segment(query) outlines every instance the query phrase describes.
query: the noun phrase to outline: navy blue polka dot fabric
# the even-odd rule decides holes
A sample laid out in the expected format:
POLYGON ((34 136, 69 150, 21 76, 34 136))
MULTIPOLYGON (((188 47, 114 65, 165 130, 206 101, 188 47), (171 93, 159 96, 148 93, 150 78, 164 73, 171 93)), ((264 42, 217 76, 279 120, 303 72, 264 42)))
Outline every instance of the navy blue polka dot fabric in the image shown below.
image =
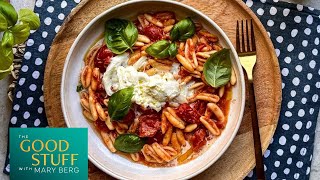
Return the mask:
MULTIPOLYGON (((319 49, 320 21, 320 11, 300 5, 286 3, 268 0, 255 1, 249 0, 245 0, 245 2, 259 18, 266 29, 274 45, 276 53, 278 57, 282 76, 282 88, 283 98, 280 116, 279 123, 271 144, 264 155, 265 169, 267 179, 308 179, 309 177, 313 150, 313 146, 315 130, 320 103, 319 104, 320 84, 320 59, 318 53, 319 49)), ((254 177, 252 171, 247 177, 254 177)))
MULTIPOLYGON (((71 11, 81 0, 36 0, 34 10, 40 17, 41 24, 40 28, 36 31, 31 32, 31 34, 26 44, 26 50, 15 92, 15 97, 13 103, 13 107, 9 127, 19 127, 23 128, 34 127, 44 127, 48 126, 44 108, 43 85, 44 72, 46 61, 50 48, 52 42, 61 25, 66 17, 71 11)), ((9 156, 8 152, 4 173, 9 173, 10 171, 9 156)))
MULTIPOLYGON (((264 155, 265 161, 265 168, 267 179, 308 179, 310 172, 310 168, 312 157, 315 128, 320 105, 319 101, 320 87, 320 59, 318 53, 319 49, 320 21, 320 11, 300 5, 278 2, 278 0, 243 0, 248 5, 259 18, 266 29, 274 45, 281 69, 283 97, 282 107, 278 127, 271 143, 264 155)), ((45 116, 43 100, 43 78, 46 59, 53 39, 63 21, 68 14, 77 4, 81 0, 45 0, 37 0, 35 6, 35 11, 39 14, 42 23, 40 29, 32 34, 27 42, 27 47, 23 62, 20 76, 16 90, 13 105, 13 109, 10 121, 10 127, 46 127, 48 124, 45 116)), ((4 172, 9 173, 10 169, 9 158, 9 153, 4 172)), ((256 176, 252 171, 247 178, 252 179, 256 176)))

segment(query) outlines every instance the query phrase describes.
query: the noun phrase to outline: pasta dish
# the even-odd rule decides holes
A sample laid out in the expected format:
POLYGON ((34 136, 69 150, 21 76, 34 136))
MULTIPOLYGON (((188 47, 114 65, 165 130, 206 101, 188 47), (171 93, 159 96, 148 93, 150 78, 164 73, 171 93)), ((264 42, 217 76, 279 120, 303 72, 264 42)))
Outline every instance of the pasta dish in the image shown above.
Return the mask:
POLYGON ((82 107, 84 117, 93 124, 108 149, 136 162, 155 167, 164 166, 174 166, 185 163, 195 158, 208 148, 223 131, 227 124, 229 107, 232 96, 232 88, 236 83, 236 77, 231 63, 229 50, 222 47, 217 36, 211 33, 200 23, 189 17, 176 17, 175 13, 166 11, 164 12, 149 12, 139 14, 131 20, 114 18, 106 21, 104 34, 88 50, 84 58, 84 66, 81 72, 77 89, 80 95, 80 103, 82 107))

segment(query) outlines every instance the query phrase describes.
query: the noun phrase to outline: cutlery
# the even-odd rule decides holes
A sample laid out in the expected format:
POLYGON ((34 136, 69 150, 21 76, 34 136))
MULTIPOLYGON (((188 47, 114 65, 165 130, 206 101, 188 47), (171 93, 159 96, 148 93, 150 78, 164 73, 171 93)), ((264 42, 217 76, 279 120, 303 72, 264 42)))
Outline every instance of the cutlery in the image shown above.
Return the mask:
POLYGON ((246 72, 249 84, 249 104, 251 112, 252 126, 254 142, 255 155, 256 163, 256 169, 257 179, 261 180, 260 179, 264 180, 265 178, 264 166, 262 152, 258 121, 256 109, 254 90, 253 79, 253 69, 256 63, 256 46, 252 18, 250 21, 246 20, 237 21, 236 34, 236 50, 240 59, 240 63, 246 72), (250 27, 250 34, 249 31, 249 25, 250 27), (245 29, 243 28, 245 23, 245 29))

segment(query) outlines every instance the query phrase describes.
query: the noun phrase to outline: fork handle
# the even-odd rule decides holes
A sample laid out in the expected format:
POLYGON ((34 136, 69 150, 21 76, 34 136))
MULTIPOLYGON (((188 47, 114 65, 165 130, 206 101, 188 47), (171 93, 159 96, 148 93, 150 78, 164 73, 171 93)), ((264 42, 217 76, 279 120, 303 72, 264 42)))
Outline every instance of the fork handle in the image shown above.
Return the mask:
POLYGON ((263 158, 262 153, 261 142, 260 137, 258 120, 257 115, 256 107, 254 90, 253 81, 251 80, 249 80, 249 97, 251 114, 252 124, 253 135, 254 141, 256 165, 256 171, 257 179, 260 180, 265 180, 265 176, 263 158))

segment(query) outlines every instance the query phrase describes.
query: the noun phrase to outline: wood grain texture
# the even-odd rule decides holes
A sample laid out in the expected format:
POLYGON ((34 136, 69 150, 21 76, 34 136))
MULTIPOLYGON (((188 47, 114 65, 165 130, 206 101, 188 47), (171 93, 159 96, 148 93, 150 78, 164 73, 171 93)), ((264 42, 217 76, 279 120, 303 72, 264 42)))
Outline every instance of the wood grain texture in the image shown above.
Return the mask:
MULTIPOLYGON (((257 48, 257 61, 254 73, 254 80, 256 103, 260 128, 262 147, 264 152, 268 146, 276 128, 280 111, 281 99, 281 79, 278 61, 271 41, 261 23, 251 10, 240 0, 217 0, 213 1, 201 0, 179 0, 181 2, 194 7, 213 19, 224 31, 235 46, 235 32, 236 20, 247 19, 252 18, 254 22, 257 48)), ((125 1, 123 0, 83 0, 71 13, 66 19, 51 46, 45 70, 44 87, 45 109, 49 125, 53 127, 66 127, 61 109, 60 96, 60 88, 63 66, 70 47, 83 28, 96 16, 111 7, 125 1)), ((246 105, 242 123, 237 135, 229 148, 219 160, 204 172, 193 179, 243 179, 255 165, 253 142, 251 127, 251 117, 249 107, 246 105)), ((89 179, 113 179, 105 174, 89 162, 89 179)))

